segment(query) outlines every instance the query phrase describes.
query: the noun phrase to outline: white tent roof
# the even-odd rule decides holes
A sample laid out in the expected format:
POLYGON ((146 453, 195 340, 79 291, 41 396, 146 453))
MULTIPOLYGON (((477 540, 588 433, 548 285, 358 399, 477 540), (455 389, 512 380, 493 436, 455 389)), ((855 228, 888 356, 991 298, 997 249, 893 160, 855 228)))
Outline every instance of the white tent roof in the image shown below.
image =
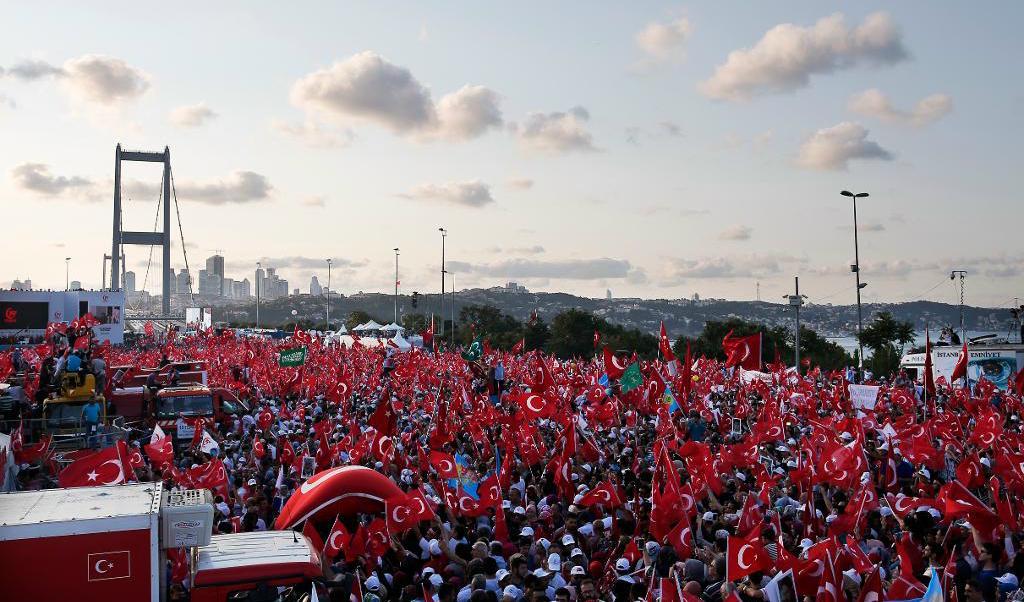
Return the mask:
POLYGON ((371 319, 371 320, 363 324, 357 326, 353 328, 354 331, 379 330, 383 328, 383 326, 375 321, 371 319))
POLYGON ((397 334, 391 339, 394 344, 398 346, 399 350, 405 351, 411 348, 412 346, 406 339, 399 334, 397 334))
POLYGON ((343 323, 335 332, 335 334, 345 334, 348 332, 347 329, 343 323))
POLYGON ((382 327, 382 330, 389 331, 397 331, 401 332, 405 330, 403 327, 394 322, 382 327))

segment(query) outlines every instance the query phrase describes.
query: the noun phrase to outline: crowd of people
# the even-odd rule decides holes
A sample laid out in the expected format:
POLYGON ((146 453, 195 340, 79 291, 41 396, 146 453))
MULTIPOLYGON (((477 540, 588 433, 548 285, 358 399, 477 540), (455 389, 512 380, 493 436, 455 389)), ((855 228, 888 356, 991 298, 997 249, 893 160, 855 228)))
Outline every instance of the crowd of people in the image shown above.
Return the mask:
MULTIPOLYGON (((655 360, 613 355, 596 344, 594 358, 559 359, 537 351, 488 348, 398 351, 386 345, 341 347, 299 331, 283 342, 206 331, 145 347, 90 349, 110 366, 157 366, 162 358, 205 361, 210 384, 234 390, 248 410, 200 426, 216 443, 186 442, 170 458, 151 453, 152 424, 138 423, 130 439, 136 480, 163 480, 167 487, 195 486, 205 465, 222 462, 228 482, 215 484, 217 533, 272 529, 281 510, 306 477, 336 466, 363 465, 388 477, 404 492, 427 500, 431 512, 413 523, 396 525, 376 514, 342 517, 350 536, 342 548, 324 550, 326 578, 336 585, 324 594, 332 600, 431 602, 647 600, 868 602, 933 597, 974 601, 1023 600, 1024 454, 1020 392, 997 390, 988 384, 890 378, 870 403, 852 404, 846 372, 808 367, 801 373, 777 363, 754 372, 711 358, 674 358, 667 349, 655 360), (279 366, 280 350, 306 346, 304 365, 279 366)), ((55 463, 21 464, 20 488, 43 487, 55 463)), ((18 362, 37 370, 52 352, 43 345, 19 355, 18 362)), ((187 598, 188 573, 173 566, 174 599, 187 598)), ((0 377, 13 370, 9 355, 0 355, 0 377)))

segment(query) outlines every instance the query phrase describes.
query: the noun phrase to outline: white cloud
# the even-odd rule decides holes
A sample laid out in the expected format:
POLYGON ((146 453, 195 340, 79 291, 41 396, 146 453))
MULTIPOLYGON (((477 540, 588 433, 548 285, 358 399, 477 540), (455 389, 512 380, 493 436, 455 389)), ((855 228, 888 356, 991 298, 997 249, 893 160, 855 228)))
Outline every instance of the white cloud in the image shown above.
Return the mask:
POLYGON ((169 115, 170 121, 175 125, 182 127, 198 127, 203 125, 210 120, 215 118, 219 115, 208 107, 204 101, 193 105, 186 105, 174 108, 169 115))
POLYGON ((670 286, 681 284, 686 278, 697 279, 733 279, 740 278, 761 277, 778 273, 781 269, 781 263, 790 259, 766 256, 753 256, 732 258, 719 256, 694 258, 668 258, 662 280, 663 285, 670 286))
POLYGON ((302 200, 302 204, 309 207, 319 207, 321 208, 326 206, 326 197, 318 195, 314 196, 308 197, 302 200))
POLYGON ((5 70, 12 76, 25 81, 33 81, 49 77, 53 77, 61 81, 72 94, 88 102, 105 105, 114 104, 136 98, 148 90, 151 81, 147 74, 131 66, 122 59, 102 55, 89 54, 66 60, 61 67, 38 59, 24 60, 5 70))
POLYGON ((685 58, 686 44, 692 32, 692 25, 685 17, 667 23, 651 22, 641 31, 636 34, 635 41, 638 47, 652 59, 659 61, 677 61, 685 58))
POLYGON ((282 120, 272 120, 271 127, 275 130, 287 136, 294 138, 311 147, 318 148, 337 148, 349 146, 356 136, 350 129, 334 130, 319 123, 312 119, 308 118, 299 124, 282 120))
POLYGON ((60 176, 52 174, 48 165, 37 163, 24 163, 12 169, 11 178, 17 187, 44 197, 59 197, 73 194, 78 195, 87 200, 95 200, 95 183, 90 179, 79 176, 60 176))
POLYGON ((846 170, 849 160, 858 159, 866 159, 893 160, 893 155, 874 141, 867 139, 869 131, 859 124, 850 122, 843 122, 831 127, 818 130, 803 142, 800 148, 797 163, 803 167, 821 170, 846 170))
POLYGON ((373 123, 400 135, 414 136, 421 139, 442 139, 460 141, 480 136, 490 128, 500 126, 502 121, 498 95, 486 87, 468 85, 445 96, 436 106, 428 88, 418 81, 408 69, 391 63, 376 53, 365 51, 326 68, 310 73, 294 83, 291 90, 291 103, 311 114, 322 115, 343 123, 358 121, 373 123))
POLYGON ((790 91, 807 86, 811 75, 830 73, 863 64, 893 64, 906 59, 908 54, 903 45, 901 34, 889 15, 885 13, 872 13, 857 27, 850 30, 841 14, 835 14, 821 19, 809 28, 787 23, 774 26, 751 48, 732 51, 724 64, 719 65, 712 77, 699 85, 700 92, 711 98, 736 101, 747 100, 756 95, 790 91))
POLYGON ((733 241, 745 241, 750 239, 753 231, 751 227, 743 225, 733 225, 720 232, 719 239, 733 241))
POLYGON ((922 99, 909 111, 896 109, 885 94, 877 89, 869 89, 852 97, 849 101, 848 107, 852 112, 889 122, 920 127, 934 122, 948 114, 952 109, 952 100, 950 96, 945 94, 933 94, 922 99))
MULTIPOLYGON (((273 187, 264 175, 250 171, 236 171, 224 178, 208 182, 182 181, 175 184, 175 194, 179 200, 211 205, 242 204, 268 200, 273 187)), ((147 182, 131 181, 125 185, 125 190, 131 194, 142 196, 155 197, 159 192, 158 185, 147 182)))
POLYGON ((483 134, 490 128, 500 126, 503 122, 497 93, 483 86, 471 86, 467 85, 459 90, 444 96, 438 103, 436 109, 438 120, 436 135, 449 140, 460 141, 474 138, 483 134))
POLYGON ((453 182, 438 184, 422 184, 415 187, 410 191, 399 195, 404 198, 419 200, 436 201, 442 201, 458 205, 478 208, 494 202, 489 185, 477 180, 471 181, 453 182))
POLYGON ((512 124, 511 128, 524 148, 549 153, 560 153, 574 151, 596 151, 591 135, 584 126, 589 119, 589 114, 585 108, 576 106, 567 112, 529 113, 521 124, 512 124))
POLYGON ((99 55, 85 55, 66 61, 63 66, 64 80, 74 93, 88 101, 98 103, 115 103, 133 99, 144 93, 149 87, 149 76, 120 59, 99 55))

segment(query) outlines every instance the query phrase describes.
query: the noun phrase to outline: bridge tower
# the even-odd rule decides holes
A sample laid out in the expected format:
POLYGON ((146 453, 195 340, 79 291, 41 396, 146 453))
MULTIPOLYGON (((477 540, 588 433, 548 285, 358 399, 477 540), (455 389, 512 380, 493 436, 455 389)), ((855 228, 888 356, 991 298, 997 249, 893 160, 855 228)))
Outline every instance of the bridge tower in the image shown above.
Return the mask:
POLYGON ((120 290, 119 276, 121 271, 118 264, 122 259, 122 246, 127 244, 136 245, 160 245, 162 249, 162 312, 164 316, 170 315, 170 294, 173 271, 170 260, 171 252, 170 226, 171 222, 171 179, 170 154, 168 146, 161 152, 123 150, 119 143, 115 150, 115 166, 113 208, 113 227, 110 275, 110 290, 120 290), (161 196, 163 204, 163 223, 162 232, 123 231, 121 219, 122 212, 121 193, 121 161, 152 162, 163 164, 162 188, 161 196))

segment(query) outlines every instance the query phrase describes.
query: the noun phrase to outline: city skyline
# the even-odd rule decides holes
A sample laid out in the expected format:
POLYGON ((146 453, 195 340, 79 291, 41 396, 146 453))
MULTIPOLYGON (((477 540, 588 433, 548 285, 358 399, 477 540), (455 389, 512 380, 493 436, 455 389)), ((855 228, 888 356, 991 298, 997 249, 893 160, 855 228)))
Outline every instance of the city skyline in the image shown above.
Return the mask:
MULTIPOLYGON (((947 279, 951 269, 967 269, 967 303, 1000 308, 1024 293, 1024 254, 1014 156, 1024 85, 1010 74, 1023 47, 1013 27, 1024 8, 1006 1, 983 13, 964 5, 806 3, 747 7, 741 14, 717 4, 640 3, 623 6, 561 5, 541 24, 528 6, 462 8, 407 5, 398 13, 316 3, 317 20, 286 7, 227 4, 204 9, 203 25, 190 17, 199 4, 175 7, 165 17, 182 36, 195 41, 167 53, 146 43, 162 25, 137 6, 109 12, 65 2, 52 20, 30 4, 8 8, 9 33, 0 43, 0 134, 19 143, 0 147, 0 192, 10 224, 40 224, 39 214, 59 217, 56 228, 13 227, 1 245, 5 257, 31 250, 0 266, 0 282, 31 277, 35 287, 63 289, 67 271, 86 288, 100 288, 102 253, 109 253, 114 144, 143 149, 170 147, 184 238, 195 288, 247 278, 255 286, 257 261, 287 284, 328 283, 326 258, 333 258, 331 292, 394 291, 393 247, 401 247, 401 293, 434 293, 440 288, 441 242, 437 227, 447 228, 446 267, 461 289, 520 282, 531 290, 649 298, 705 297, 774 300, 791 291, 794 274, 811 302, 854 302, 852 208, 840 189, 872 194, 858 203, 861 272, 865 302, 925 299, 955 303, 959 290, 947 279), (224 257, 218 271, 203 264, 214 254, 224 257), (198 281, 202 270, 220 277, 198 281)), ((151 231, 160 171, 135 165, 125 169, 125 227, 151 231)), ((149 252, 132 246, 125 255, 141 289, 149 252)), ((176 222, 172 263, 177 277, 185 263, 176 222)), ((146 290, 158 294, 159 257, 154 257, 146 290)))

